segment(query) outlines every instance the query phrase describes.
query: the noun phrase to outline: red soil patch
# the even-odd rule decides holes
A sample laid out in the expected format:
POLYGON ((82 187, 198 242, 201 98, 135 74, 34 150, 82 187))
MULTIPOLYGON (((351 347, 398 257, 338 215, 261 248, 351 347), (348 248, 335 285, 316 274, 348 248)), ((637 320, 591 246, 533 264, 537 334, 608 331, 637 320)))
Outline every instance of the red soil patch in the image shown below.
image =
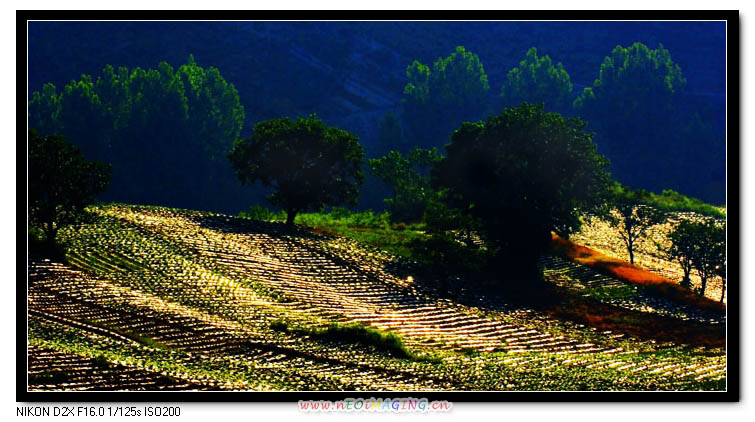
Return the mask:
POLYGON ((683 287, 669 279, 645 270, 615 258, 610 257, 594 250, 574 243, 552 233, 552 248, 555 253, 565 256, 577 263, 585 265, 599 272, 626 282, 645 286, 656 293, 681 303, 692 305, 702 309, 725 312, 725 305, 695 293, 689 289, 683 287))

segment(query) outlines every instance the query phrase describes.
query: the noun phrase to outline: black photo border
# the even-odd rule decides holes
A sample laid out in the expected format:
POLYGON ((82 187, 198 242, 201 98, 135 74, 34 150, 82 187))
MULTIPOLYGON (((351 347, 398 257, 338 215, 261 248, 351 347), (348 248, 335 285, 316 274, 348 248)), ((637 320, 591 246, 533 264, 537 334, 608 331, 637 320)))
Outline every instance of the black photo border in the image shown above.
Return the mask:
POLYGON ((446 400, 458 402, 735 402, 740 400, 741 381, 740 376, 741 301, 740 296, 740 196, 740 41, 739 10, 712 10, 684 11, 678 10, 504 11, 413 10, 409 11, 209 11, 205 10, 181 11, 162 10, 148 11, 91 10, 85 11, 42 11, 16 10, 17 120, 16 132, 17 164, 16 192, 17 214, 16 398, 16 402, 129 402, 133 403, 196 402, 294 402, 298 400, 340 400, 359 397, 425 397, 429 400, 446 400), (278 392, 102 392, 27 392, 27 296, 26 289, 28 273, 27 238, 27 102, 28 43, 27 22, 31 20, 117 20, 121 21, 144 20, 375 20, 423 20, 446 21, 473 20, 487 21, 502 20, 538 20, 569 21, 584 20, 647 21, 726 20, 727 109, 726 134, 727 166, 726 170, 727 194, 728 257, 733 257, 733 265, 728 265, 727 342, 727 390, 723 392, 662 391, 620 392, 592 391, 560 392, 485 391, 463 392, 459 391, 437 392, 373 391, 320 392, 310 391, 278 392))

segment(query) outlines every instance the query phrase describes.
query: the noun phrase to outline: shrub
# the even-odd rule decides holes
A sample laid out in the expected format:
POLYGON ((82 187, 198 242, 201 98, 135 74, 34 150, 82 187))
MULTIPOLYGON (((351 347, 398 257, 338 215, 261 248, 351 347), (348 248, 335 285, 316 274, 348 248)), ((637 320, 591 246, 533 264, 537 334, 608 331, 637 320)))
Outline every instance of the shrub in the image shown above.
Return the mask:
POLYGON ((356 343, 370 346, 393 357, 404 359, 414 359, 415 357, 411 351, 407 349, 403 342, 395 333, 389 332, 385 332, 368 327, 360 323, 350 324, 331 323, 327 328, 313 330, 312 335, 328 341, 351 343, 356 343))

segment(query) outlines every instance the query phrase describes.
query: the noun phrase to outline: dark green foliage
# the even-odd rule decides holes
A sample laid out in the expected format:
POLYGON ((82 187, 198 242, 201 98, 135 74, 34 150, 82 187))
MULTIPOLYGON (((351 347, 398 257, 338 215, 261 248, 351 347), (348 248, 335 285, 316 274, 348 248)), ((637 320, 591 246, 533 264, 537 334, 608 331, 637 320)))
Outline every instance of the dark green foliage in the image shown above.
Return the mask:
POLYGON ((356 343, 374 347, 378 351, 383 352, 393 357, 404 359, 413 359, 415 354, 408 350, 400 338, 395 334, 391 332, 384 332, 366 326, 360 323, 352 324, 342 324, 334 323, 323 329, 313 330, 313 337, 335 342, 356 343))
POLYGON ((525 59, 520 62, 519 66, 510 70, 501 88, 501 96, 504 107, 515 106, 525 102, 533 104, 544 103, 546 110, 564 113, 571 111, 571 101, 572 85, 569 75, 560 62, 554 66, 549 56, 538 57, 536 48, 532 47, 527 52, 525 59))
POLYGON ((445 235, 450 231, 459 230, 464 233, 463 241, 469 245, 471 241, 471 232, 477 230, 479 227, 478 221, 468 213, 463 212, 463 210, 449 206, 449 202, 447 198, 448 190, 440 190, 428 201, 423 218, 426 225, 427 232, 433 235, 445 235))
POLYGON ((430 269, 434 274, 442 277, 457 276, 461 275, 478 280, 485 277, 478 277, 484 271, 489 270, 489 265, 493 257, 491 251, 473 247, 456 238, 453 234, 441 234, 437 233, 429 237, 423 237, 412 240, 410 244, 411 255, 412 259, 430 269))
POLYGON ((478 56, 460 45, 450 56, 436 60, 432 68, 416 60, 408 66, 406 74, 409 81, 404 88, 404 108, 405 118, 411 130, 411 136, 415 144, 421 147, 437 147, 443 144, 454 127, 464 120, 473 120, 481 117, 487 106, 487 98, 489 87, 487 76, 478 56))
POLYGON ((288 332, 289 328, 288 323, 283 320, 276 320, 270 323, 270 328, 275 331, 284 332, 288 332))
POLYGON ((111 365, 107 358, 102 355, 99 355, 92 359, 92 363, 93 367, 100 369, 109 369, 111 365))
POLYGON ((293 224, 296 214, 309 209, 320 210, 326 206, 344 203, 354 204, 364 179, 362 167, 364 152, 356 136, 342 129, 327 126, 315 116, 293 120, 286 118, 273 119, 257 123, 250 138, 236 140, 228 157, 240 182, 252 185, 258 181, 275 191, 267 199, 274 205, 283 208, 287 213, 287 224, 293 224))
MULTIPOLYGON (((720 276, 725 284, 727 255, 726 250, 726 228, 725 223, 720 223, 713 220, 696 221, 682 220, 669 235, 670 245, 660 250, 668 257, 677 261, 681 265, 684 275, 680 285, 691 288, 690 276, 692 269, 696 269, 701 279, 700 294, 704 295, 709 277, 720 276)), ((721 300, 723 301, 723 290, 721 300)))
POLYGON ((209 208, 224 200, 216 196, 218 192, 228 192, 226 186, 232 186, 232 173, 225 160, 219 160, 230 148, 234 139, 239 135, 244 119, 244 110, 234 86, 226 82, 215 67, 202 68, 189 56, 189 61, 175 70, 163 61, 154 69, 115 69, 108 64, 96 79, 86 74, 64 86, 59 94, 53 84, 46 84, 41 92, 33 92, 29 107, 30 126, 39 128, 41 134, 63 134, 79 146, 86 157, 113 163, 113 188, 109 194, 112 199, 129 202, 175 205, 209 208))
POLYGON ((647 231, 652 226, 664 222, 667 217, 664 213, 649 205, 651 201, 651 194, 644 189, 635 190, 617 183, 612 188, 608 204, 610 209, 604 215, 605 220, 617 230, 627 249, 630 259, 630 263, 634 265, 634 247, 638 239, 644 237, 647 231))
POLYGON ((60 135, 39 136, 34 129, 29 129, 28 154, 29 174, 28 178, 29 210, 30 224, 41 226, 48 245, 53 245, 59 229, 76 221, 84 207, 94 202, 95 197, 107 189, 111 174, 111 166, 101 162, 85 160, 77 147, 60 135))
POLYGON ((520 274, 511 273, 511 277, 537 278, 537 258, 546 250, 551 240, 551 230, 564 237, 580 228, 579 212, 594 209, 603 205, 609 180, 608 161, 598 153, 590 135, 584 132, 584 123, 578 119, 566 119, 555 113, 546 113, 541 106, 525 105, 507 109, 483 122, 465 123, 452 134, 450 143, 446 146, 447 156, 436 165, 431 175, 434 187, 448 189, 445 199, 450 206, 480 221, 481 234, 491 248, 497 251, 502 264, 511 264, 508 268, 521 270, 520 274))
POLYGON ((713 192, 718 176, 712 170, 722 166, 725 158, 717 152, 724 143, 723 131, 717 132, 712 125, 713 115, 705 111, 685 94, 686 80, 679 65, 672 60, 669 51, 660 46, 656 49, 650 49, 644 44, 637 42, 628 47, 616 46, 600 67, 599 75, 591 87, 586 87, 574 102, 575 112, 589 122, 601 151, 611 160, 614 178, 637 187, 655 191, 665 188, 677 189, 681 186, 696 194, 713 192))
POLYGON ((423 217, 427 203, 433 194, 430 187, 429 172, 432 166, 442 158, 436 149, 422 149, 415 147, 404 156, 396 151, 391 151, 383 157, 367 160, 374 176, 382 180, 391 187, 393 197, 383 201, 388 205, 392 222, 408 222, 419 221, 423 217))

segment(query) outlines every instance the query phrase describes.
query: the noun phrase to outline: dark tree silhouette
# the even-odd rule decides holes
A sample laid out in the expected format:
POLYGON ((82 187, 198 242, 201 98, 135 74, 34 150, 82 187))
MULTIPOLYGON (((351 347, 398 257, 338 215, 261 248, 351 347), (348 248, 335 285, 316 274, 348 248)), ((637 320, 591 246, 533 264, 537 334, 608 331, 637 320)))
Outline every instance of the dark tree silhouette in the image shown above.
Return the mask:
POLYGON ((310 209, 318 210, 326 206, 344 203, 355 204, 364 176, 362 168, 364 152, 356 136, 342 129, 327 126, 315 116, 293 120, 286 118, 268 120, 257 123, 250 138, 236 140, 228 157, 239 180, 244 184, 253 184, 258 181, 275 190, 267 199, 274 205, 279 206, 287 212, 287 224, 292 225, 297 213, 310 209))
POLYGON ((111 166, 101 162, 85 160, 77 147, 66 140, 64 136, 54 135, 40 137, 32 128, 29 132, 28 162, 29 166, 29 212, 30 222, 41 226, 48 246, 53 246, 58 229, 75 221, 76 216, 84 207, 93 202, 96 196, 106 190, 111 174, 111 166))
POLYGON ((546 113, 541 106, 525 104, 515 108, 509 108, 483 122, 465 123, 452 134, 450 143, 446 145, 447 156, 434 167, 431 177, 435 188, 447 189, 445 197, 451 206, 481 221, 483 236, 490 246, 498 250, 500 262, 510 264, 507 268, 508 275, 524 279, 539 278, 537 260, 550 244, 552 231, 565 237, 580 228, 579 212, 596 209, 603 205, 610 177, 607 171, 608 161, 598 153, 591 134, 584 132, 584 123, 578 119, 567 119, 556 113, 546 113))

